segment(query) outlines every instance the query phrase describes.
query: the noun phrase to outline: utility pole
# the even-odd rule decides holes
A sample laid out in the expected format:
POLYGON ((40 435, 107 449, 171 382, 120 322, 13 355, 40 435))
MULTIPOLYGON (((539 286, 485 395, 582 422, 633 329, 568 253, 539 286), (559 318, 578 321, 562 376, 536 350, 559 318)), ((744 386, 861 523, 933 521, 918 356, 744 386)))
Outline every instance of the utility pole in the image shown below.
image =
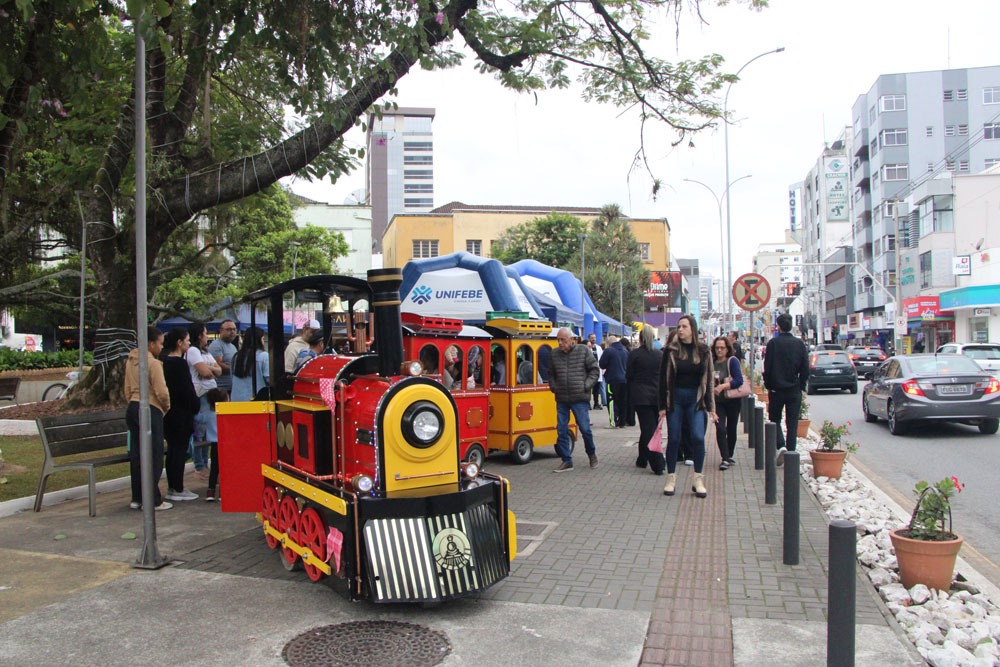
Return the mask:
POLYGON ((896 198, 893 203, 893 213, 895 241, 895 283, 894 287, 895 295, 894 322, 894 352, 899 353, 903 350, 902 337, 906 332, 906 325, 902 308, 900 275, 902 246, 901 241, 899 219, 899 208, 902 202, 896 198))

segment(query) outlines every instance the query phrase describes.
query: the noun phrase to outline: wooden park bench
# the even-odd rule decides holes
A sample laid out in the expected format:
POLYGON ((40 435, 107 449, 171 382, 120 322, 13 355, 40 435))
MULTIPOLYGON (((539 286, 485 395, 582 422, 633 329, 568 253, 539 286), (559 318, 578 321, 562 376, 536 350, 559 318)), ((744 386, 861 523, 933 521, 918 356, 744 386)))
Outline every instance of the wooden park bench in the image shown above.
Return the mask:
POLYGON ((21 379, 16 377, 12 378, 8 377, 6 378, 0 378, 0 401, 5 400, 13 401, 17 404, 17 395, 21 379))
POLYGON ((36 422, 44 450, 44 461, 34 505, 35 513, 41 510, 47 478, 55 472, 74 469, 87 469, 89 474, 89 513, 91 517, 96 516, 96 467, 113 465, 130 461, 127 450, 128 432, 124 409, 110 411, 37 418, 36 422), (101 453, 101 456, 82 457, 81 455, 101 453))

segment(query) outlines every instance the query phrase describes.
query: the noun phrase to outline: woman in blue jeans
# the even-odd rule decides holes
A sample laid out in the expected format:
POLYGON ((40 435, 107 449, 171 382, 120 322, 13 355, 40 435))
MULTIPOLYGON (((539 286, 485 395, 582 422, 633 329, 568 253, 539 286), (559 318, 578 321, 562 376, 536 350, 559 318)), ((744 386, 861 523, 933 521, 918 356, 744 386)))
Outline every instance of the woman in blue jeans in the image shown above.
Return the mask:
POLYGON ((717 421, 713 391, 714 368, 710 350, 698 337, 697 323, 692 315, 684 315, 679 320, 676 331, 677 335, 665 348, 660 370, 659 403, 661 417, 666 414, 668 430, 668 444, 666 456, 667 478, 663 493, 668 496, 674 495, 676 486, 676 467, 682 432, 687 431, 690 435, 694 458, 694 470, 691 489, 699 499, 707 497, 704 477, 706 414, 713 422, 717 421))

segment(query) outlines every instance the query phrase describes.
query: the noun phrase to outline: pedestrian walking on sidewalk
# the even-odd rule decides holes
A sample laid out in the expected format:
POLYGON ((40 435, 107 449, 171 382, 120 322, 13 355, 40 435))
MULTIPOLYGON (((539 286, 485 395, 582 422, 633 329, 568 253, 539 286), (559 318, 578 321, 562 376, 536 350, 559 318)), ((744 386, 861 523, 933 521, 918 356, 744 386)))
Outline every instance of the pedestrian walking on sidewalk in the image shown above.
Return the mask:
POLYGON ((740 399, 727 399, 725 394, 726 390, 739 388, 744 381, 740 362, 733 349, 731 339, 720 335, 713 341, 712 346, 715 384, 714 389, 718 419, 716 426, 716 439, 721 457, 720 470, 726 470, 737 462, 734 458, 740 409, 740 399))
POLYGON ((599 466, 589 417, 591 392, 600 375, 596 359, 585 345, 577 345, 570 331, 564 327, 557 331, 558 348, 550 354, 548 385, 555 395, 557 414, 557 437, 556 450, 563 462, 553 472, 559 473, 573 470, 569 430, 569 416, 572 411, 583 438, 591 469, 599 466))
POLYGON ((608 339, 612 341, 602 355, 599 364, 604 371, 604 377, 614 395, 613 404, 614 424, 615 428, 623 428, 629 425, 629 408, 628 387, 626 379, 626 369, 628 353, 620 340, 612 336, 608 339))
MULTIPOLYGON (((171 503, 163 501, 158 484, 164 466, 164 415, 170 411, 170 395, 164 377, 163 364, 158 358, 163 348, 164 334, 155 327, 147 327, 149 397, 152 462, 153 498, 155 510, 166 510, 172 507, 171 503)), ((139 410, 140 406, 139 363, 139 349, 132 349, 126 359, 124 393, 127 402, 126 421, 129 432, 129 451, 131 482, 131 509, 141 509, 142 487, 140 456, 140 437, 139 410)))
POLYGON ((703 498, 707 496, 703 472, 705 448, 706 414, 714 423, 717 419, 712 389, 713 377, 713 365, 709 347, 698 339, 697 323, 692 315, 683 315, 677 324, 677 337, 667 345, 661 364, 659 379, 659 398, 660 416, 667 415, 668 445, 666 458, 667 478, 663 491, 665 495, 671 496, 675 494, 677 458, 683 429, 689 429, 694 450, 694 468, 692 489, 696 496, 703 498))
POLYGON ((779 334, 768 341, 765 352, 763 376, 764 384, 768 391, 768 420, 777 424, 777 449, 776 466, 783 465, 784 454, 788 451, 795 451, 796 445, 798 419, 803 392, 806 388, 809 372, 808 352, 805 344, 798 338, 791 334, 792 319, 789 314, 783 313, 777 317, 779 334), (787 435, 783 434, 780 426, 782 410, 784 410, 787 435))
POLYGON ((649 445, 659 419, 658 409, 659 399, 659 373, 663 355, 662 350, 655 349, 654 344, 655 337, 652 326, 646 326, 640 331, 639 344, 635 349, 629 352, 626 371, 626 376, 633 405, 637 414, 640 431, 636 467, 644 468, 648 465, 654 474, 662 475, 665 467, 665 458, 662 452, 649 451, 649 445))
POLYGON ((185 327, 175 327, 164 337, 164 351, 166 355, 161 357, 166 385, 169 391, 171 408, 164 418, 164 432, 167 445, 166 470, 168 481, 167 501, 188 501, 195 500, 199 497, 192 492, 184 489, 184 472, 188 449, 194 429, 194 419, 200 408, 200 400, 194 388, 188 363, 185 356, 191 345, 190 335, 185 327))

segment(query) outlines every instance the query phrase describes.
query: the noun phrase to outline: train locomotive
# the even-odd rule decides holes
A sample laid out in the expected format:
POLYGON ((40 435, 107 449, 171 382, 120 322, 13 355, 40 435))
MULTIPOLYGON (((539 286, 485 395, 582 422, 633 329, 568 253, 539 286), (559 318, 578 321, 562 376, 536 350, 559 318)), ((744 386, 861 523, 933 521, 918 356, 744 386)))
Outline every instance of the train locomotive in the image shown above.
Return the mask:
POLYGON ((476 594, 506 577, 516 553, 516 519, 507 502, 509 482, 459 458, 458 411, 453 396, 437 381, 423 376, 419 360, 404 361, 399 304, 400 271, 393 269, 369 270, 367 280, 340 276, 305 276, 254 293, 245 299, 256 307, 267 304, 267 332, 283 332, 284 301, 292 291, 293 303, 322 302, 324 331, 332 330, 332 304, 346 309, 348 335, 352 323, 365 318, 372 334, 372 352, 363 330, 353 337, 354 348, 350 354, 321 355, 309 361, 286 383, 282 365, 283 334, 269 336, 272 399, 217 404, 222 511, 255 512, 262 525, 264 540, 288 569, 301 567, 312 581, 325 582, 350 598, 379 602, 437 602, 476 594))

